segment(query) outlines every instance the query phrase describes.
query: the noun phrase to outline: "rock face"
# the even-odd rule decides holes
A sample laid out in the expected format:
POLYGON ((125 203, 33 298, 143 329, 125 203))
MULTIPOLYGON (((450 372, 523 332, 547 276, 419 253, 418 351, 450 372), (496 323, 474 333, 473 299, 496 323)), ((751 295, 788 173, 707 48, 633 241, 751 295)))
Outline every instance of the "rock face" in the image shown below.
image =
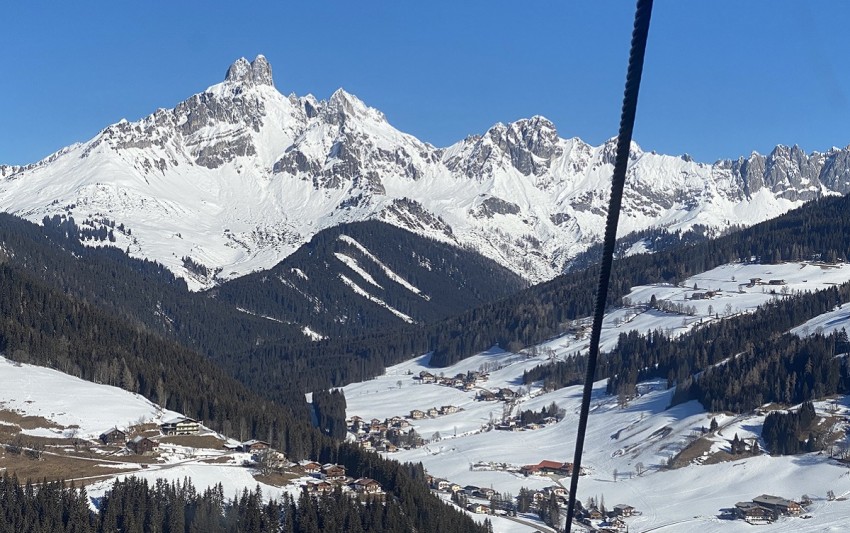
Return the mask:
MULTIPOLYGON (((39 162, 22 167, 0 167, 0 208, 35 221, 58 214, 97 224, 113 221, 126 229, 116 232, 116 244, 133 255, 160 261, 198 288, 278 263, 322 229, 357 220, 380 219, 411 231, 478 251, 534 282, 550 279, 603 234, 615 147, 613 139, 596 148, 576 138, 561 139, 551 121, 539 116, 502 124, 445 148, 436 148, 392 127, 381 113, 340 88, 328 100, 280 94, 274 85, 271 66, 262 55, 251 62, 241 57, 228 68, 224 81, 186 99, 172 109, 160 109, 139 121, 114 123, 88 142, 68 147, 39 162), (207 270, 186 271, 186 257, 207 270)), ((850 193, 850 148, 807 154, 798 147, 777 146, 768 156, 757 154, 712 164, 698 163, 688 156, 675 157, 645 152, 633 143, 619 234, 654 227, 684 230, 698 225, 710 232, 766 220, 821 195, 850 193)))

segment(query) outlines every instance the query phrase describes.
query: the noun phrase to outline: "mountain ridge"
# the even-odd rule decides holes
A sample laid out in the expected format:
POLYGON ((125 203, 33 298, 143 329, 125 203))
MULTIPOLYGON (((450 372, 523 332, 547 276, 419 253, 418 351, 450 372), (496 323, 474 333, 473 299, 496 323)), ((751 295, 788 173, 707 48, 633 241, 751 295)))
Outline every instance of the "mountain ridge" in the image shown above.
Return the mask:
MULTIPOLYGON (((381 220, 428 237, 473 249, 534 283, 551 279, 602 235, 614 149, 613 140, 594 147, 577 138, 560 139, 554 124, 540 115, 496 126, 444 148, 436 148, 392 127, 383 114, 340 88, 328 100, 282 94, 275 88, 270 64, 260 55, 252 63, 241 57, 229 68, 224 81, 184 100, 172 109, 161 109, 135 122, 121 121, 107 127, 91 140, 67 147, 35 164, 4 168, 0 174, 0 208, 36 222, 54 214, 119 222, 129 231, 115 233, 115 244, 133 256, 159 261, 198 290, 250 272, 273 267, 321 230, 351 221, 381 220), (186 270, 184 256, 205 267, 210 274, 201 278, 186 270)), ((850 147, 807 154, 797 147, 778 147, 766 156, 758 154, 709 164, 645 151, 633 143, 620 234, 656 227, 677 231, 703 225, 710 236, 735 225, 749 225, 771 218, 816 197, 850 192, 850 147)))

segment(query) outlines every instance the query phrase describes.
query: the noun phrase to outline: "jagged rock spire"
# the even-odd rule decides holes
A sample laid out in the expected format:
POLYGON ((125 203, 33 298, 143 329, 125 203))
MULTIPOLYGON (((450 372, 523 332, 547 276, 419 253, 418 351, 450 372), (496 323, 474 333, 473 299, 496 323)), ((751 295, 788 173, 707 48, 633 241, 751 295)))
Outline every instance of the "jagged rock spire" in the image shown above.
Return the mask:
POLYGON ((244 57, 238 59, 228 68, 225 81, 234 83, 239 82, 251 85, 265 85, 274 86, 271 67, 264 55, 258 55, 255 60, 249 63, 244 57))

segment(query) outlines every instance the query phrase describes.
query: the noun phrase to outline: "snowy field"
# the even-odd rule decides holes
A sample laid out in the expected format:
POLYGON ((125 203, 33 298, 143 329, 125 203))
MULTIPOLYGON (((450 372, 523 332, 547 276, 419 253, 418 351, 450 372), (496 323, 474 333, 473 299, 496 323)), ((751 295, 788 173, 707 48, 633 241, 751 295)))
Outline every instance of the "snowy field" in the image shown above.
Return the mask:
MULTIPOLYGON (((0 356, 0 409, 11 410, 26 415, 42 417, 64 428, 79 428, 76 436, 80 438, 96 438, 102 433, 114 427, 124 428, 140 422, 158 422, 179 415, 172 411, 164 410, 138 394, 131 393, 117 387, 92 383, 45 367, 15 363, 0 356)), ((22 431, 27 435, 62 439, 68 429, 44 428, 22 431)))
MULTIPOLYGON (((750 531, 754 527, 742 521, 720 520, 721 510, 766 493, 797 500, 805 493, 812 497, 811 518, 785 518, 759 529, 766 531, 845 531, 850 503, 839 498, 850 495, 850 469, 818 454, 783 457, 760 456, 710 465, 694 465, 670 471, 662 467, 716 417, 721 429, 711 437, 710 451, 727 450, 735 433, 741 438, 760 438, 763 415, 730 416, 707 412, 695 401, 668 409, 671 393, 661 380, 639 384, 640 396, 621 409, 614 397, 605 396, 605 381, 599 381, 594 390, 583 464, 591 472, 580 480, 578 499, 603 496, 608 507, 621 503, 635 506, 643 515, 628 519, 629 531, 750 531), (832 490, 840 500, 826 501, 826 491, 832 490), (637 476, 638 462, 647 470, 637 476)), ((538 387, 522 386, 523 371, 546 362, 553 352, 558 359, 587 349, 588 339, 567 335, 541 344, 534 358, 493 349, 446 368, 429 368, 427 355, 389 368, 382 377, 344 387, 349 416, 358 415, 366 419, 408 415, 411 410, 454 405, 464 409, 457 413, 410 422, 424 439, 441 438, 422 447, 390 454, 393 459, 423 463, 430 474, 461 484, 487 487, 516 496, 521 488, 541 489, 556 482, 550 477, 521 475, 495 468, 481 467, 479 463, 535 464, 542 460, 572 462, 582 388, 570 387, 542 395, 538 387), (489 368, 489 380, 478 385, 493 391, 504 386, 525 392, 514 411, 541 408, 555 402, 567 411, 563 421, 532 431, 483 431, 491 417, 500 420, 504 403, 475 401, 475 393, 434 384, 421 384, 412 378, 422 370, 447 375, 489 368)), ((769 300, 800 291, 816 291, 850 279, 850 268, 846 265, 824 267, 803 262, 778 265, 731 264, 691 277, 679 286, 659 285, 635 287, 628 296, 633 306, 608 313, 603 328, 603 350, 613 349, 621 332, 659 329, 678 335, 704 322, 752 310, 769 300), (644 309, 654 294, 655 299, 694 307, 694 316, 644 309), (748 285, 751 278, 784 280, 784 285, 748 285), (693 292, 720 291, 710 299, 691 300, 693 292)), ((811 334, 821 327, 824 334, 847 323, 849 305, 806 323, 811 334)), ((531 531, 535 528, 497 518, 494 530, 505 532, 531 531)), ((846 397, 840 403, 838 411, 846 416, 849 410, 846 397)), ((822 402, 815 407, 822 413, 828 406, 822 402)), ((569 478, 559 481, 568 487, 569 478)))
MULTIPOLYGON (((103 432, 113 427, 126 428, 141 421, 158 423, 181 414, 164 409, 142 397, 119 388, 85 381, 54 370, 33 365, 18 364, 0 356, 0 409, 14 411, 24 416, 39 416, 60 427, 49 427, 21 430, 23 434, 52 438, 70 437, 70 428, 78 427, 77 438, 95 439, 103 432)), ((232 497, 246 489, 253 491, 258 485, 266 498, 280 498, 285 491, 297 495, 302 480, 296 480, 284 489, 257 482, 253 477, 251 469, 243 466, 243 461, 250 459, 250 454, 226 452, 222 450, 198 449, 179 445, 162 443, 159 448, 159 463, 147 464, 143 470, 139 463, 117 463, 114 457, 92 466, 127 469, 133 471, 89 485, 87 489, 94 510, 96 501, 111 487, 114 480, 132 476, 152 482, 159 478, 178 482, 188 477, 199 492, 221 483, 226 497, 232 497), (217 460, 215 464, 204 461, 217 460)))

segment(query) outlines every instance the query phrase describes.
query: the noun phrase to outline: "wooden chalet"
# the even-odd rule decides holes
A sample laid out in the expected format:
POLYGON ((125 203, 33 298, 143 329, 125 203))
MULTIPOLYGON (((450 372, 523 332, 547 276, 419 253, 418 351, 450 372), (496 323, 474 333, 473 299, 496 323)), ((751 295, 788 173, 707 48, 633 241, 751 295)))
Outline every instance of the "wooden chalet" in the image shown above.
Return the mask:
POLYGON ((459 411, 459 407, 452 405, 445 405, 447 406, 442 406, 440 409, 440 414, 444 415, 456 413, 459 411))
POLYGON ((520 472, 526 476, 534 474, 553 474, 565 476, 570 476, 572 473, 572 463, 563 463, 545 460, 535 465, 525 465, 520 468, 520 472))
POLYGON ((765 494, 763 494, 752 500, 755 504, 785 515, 797 515, 802 512, 802 508, 798 502, 779 497, 765 494))
POLYGON ((636 509, 630 505, 622 504, 618 504, 613 507, 613 509, 615 516, 619 516, 626 517, 632 516, 638 514, 636 509))
POLYGON ((318 482, 309 482, 301 487, 309 494, 329 494, 333 491, 334 487, 332 484, 325 481, 318 482))
POLYGON ((127 442, 127 448, 131 450, 134 453, 140 455, 149 454, 158 448, 158 443, 146 437, 138 436, 127 442))
POLYGON ((119 445, 123 446, 126 442, 127 438, 126 433, 116 428, 113 428, 99 435, 99 440, 105 445, 119 445))
POLYGON ((485 389, 483 389, 478 392, 476 399, 483 401, 496 401, 498 397, 494 393, 485 389))
POLYGON ((439 410, 435 407, 433 407, 427 410, 427 416, 432 417, 437 417, 439 414, 439 410))
POLYGON ((410 414, 410 418, 415 420, 424 419, 426 415, 424 411, 416 409, 413 409, 410 414))
POLYGON ((164 421, 160 426, 161 432, 165 435, 191 435, 198 434, 200 430, 200 422, 191 418, 185 417, 177 417, 164 421))
POLYGON ((346 476, 346 471, 345 467, 340 465, 334 464, 327 464, 322 466, 322 474, 324 479, 328 481, 341 481, 345 480, 346 476))
POLYGON ((270 447, 269 443, 262 441, 253 439, 248 441, 241 443, 240 447, 241 451, 248 453, 254 453, 265 450, 269 449, 270 447))
POLYGON ((772 523, 777 518, 776 513, 772 510, 761 506, 754 502, 738 502, 735 507, 737 516, 751 524, 756 525, 760 525, 772 523))
POLYGON ((312 475, 320 474, 322 470, 322 466, 318 463, 310 461, 304 461, 299 464, 304 473, 312 475))
POLYGON ((352 485, 352 487, 356 492, 366 494, 377 494, 382 492, 382 488, 379 482, 375 480, 368 478, 360 478, 355 481, 352 485))
POLYGON ((491 511, 488 506, 481 504, 469 504, 468 509, 471 512, 478 514, 487 514, 491 511))

